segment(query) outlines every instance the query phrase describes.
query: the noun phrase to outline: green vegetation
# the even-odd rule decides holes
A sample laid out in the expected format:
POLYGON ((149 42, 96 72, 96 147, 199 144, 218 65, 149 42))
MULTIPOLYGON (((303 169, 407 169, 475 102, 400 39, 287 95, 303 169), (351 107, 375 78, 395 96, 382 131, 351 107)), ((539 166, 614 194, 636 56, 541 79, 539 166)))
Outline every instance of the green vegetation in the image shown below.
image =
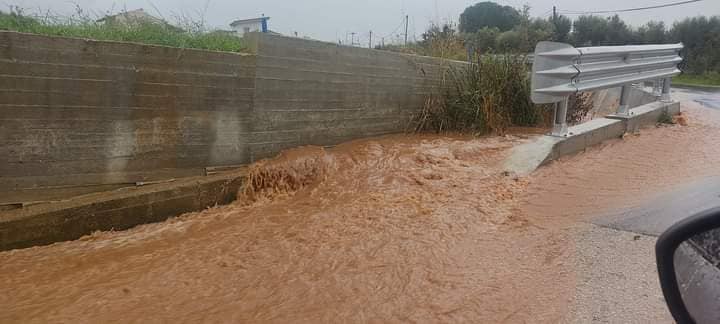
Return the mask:
POLYGON ((536 126, 542 119, 541 110, 530 101, 530 88, 527 64, 518 61, 515 57, 507 56, 488 56, 479 59, 465 68, 451 68, 449 81, 442 96, 429 98, 422 113, 416 119, 416 131, 433 131, 438 132, 455 131, 478 134, 493 133, 502 134, 511 126, 536 126))
POLYGON ((684 56, 686 60, 683 71, 694 74, 701 74, 713 72, 720 73, 720 31, 720 16, 708 18, 702 16, 700 17, 687 18, 674 24, 672 29, 666 33, 671 42, 682 42, 685 46, 684 56))
POLYGON ((420 41, 406 47, 390 46, 385 49, 438 57, 438 51, 431 49, 438 42, 455 42, 440 57, 467 60, 468 52, 484 54, 524 54, 533 52, 536 44, 541 41, 556 41, 569 43, 575 46, 593 46, 639 44, 683 43, 685 48, 682 54, 685 59, 681 66, 685 74, 698 75, 694 77, 687 75, 677 79, 681 82, 698 82, 717 85, 715 76, 720 70, 720 16, 708 17, 701 16, 683 19, 668 27, 662 22, 651 21, 636 28, 632 27, 616 15, 608 17, 588 15, 580 16, 573 20, 561 15, 544 18, 530 17, 528 6, 518 9, 485 1, 469 7, 460 15, 460 25, 457 29, 452 23, 431 26, 420 41))
POLYGON ((6 13, 0 12, 0 30, 5 30, 44 35, 85 38, 99 40, 134 42, 147 44, 171 46, 181 48, 189 48, 233 52, 244 52, 246 48, 241 39, 229 33, 217 32, 187 31, 170 25, 166 23, 158 23, 150 22, 126 24, 115 24, 99 22, 88 19, 61 21, 48 21, 32 18, 16 13, 6 13))
POLYGON ((490 1, 478 3, 465 9, 460 18, 460 31, 466 33, 473 33, 483 28, 496 28, 503 32, 511 29, 515 26, 520 23, 520 15, 517 10, 509 6, 502 6, 490 1))
POLYGON ((703 74, 698 75, 688 74, 684 74, 677 76, 673 78, 673 84, 684 85, 693 85, 711 87, 720 87, 720 73, 714 72, 703 74))

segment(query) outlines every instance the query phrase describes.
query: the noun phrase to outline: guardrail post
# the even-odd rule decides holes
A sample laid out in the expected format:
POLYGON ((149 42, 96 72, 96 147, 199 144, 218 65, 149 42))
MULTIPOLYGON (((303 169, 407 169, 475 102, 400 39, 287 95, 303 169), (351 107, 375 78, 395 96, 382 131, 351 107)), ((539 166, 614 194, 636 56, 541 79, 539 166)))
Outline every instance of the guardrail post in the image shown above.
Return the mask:
POLYGON ((661 101, 666 102, 672 102, 671 93, 670 94, 671 86, 671 77, 670 79, 669 77, 664 79, 662 91, 662 96, 661 101))
POLYGON ((627 116, 629 113, 629 108, 627 103, 631 90, 631 85, 624 85, 621 89, 620 101, 617 113, 619 115, 627 116))
POLYGON ((554 125, 552 135, 557 136, 566 136, 568 132, 567 117, 568 103, 569 97, 565 97, 561 102, 555 104, 555 108, 554 125))
POLYGON ((657 97, 661 97, 662 93, 662 79, 655 79, 653 82, 653 96, 657 97))

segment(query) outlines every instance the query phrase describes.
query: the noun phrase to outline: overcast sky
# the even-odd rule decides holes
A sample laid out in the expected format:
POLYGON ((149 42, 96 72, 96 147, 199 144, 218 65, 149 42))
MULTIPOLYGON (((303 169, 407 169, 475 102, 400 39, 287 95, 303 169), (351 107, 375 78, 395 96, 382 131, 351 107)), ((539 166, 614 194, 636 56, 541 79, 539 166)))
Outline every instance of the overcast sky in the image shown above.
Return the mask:
MULTIPOLYGON (((270 17, 270 29, 288 35, 297 34, 327 41, 349 40, 348 33, 355 32, 363 44, 367 44, 369 31, 373 31, 375 41, 386 36, 386 42, 404 32, 401 26, 405 14, 410 16, 409 35, 420 35, 430 22, 458 21, 460 13, 468 6, 480 1, 456 0, 247 0, 208 0, 205 17, 210 26, 229 29, 228 24, 236 19, 253 18, 264 14, 270 17)), ((4 11, 11 5, 17 5, 35 13, 40 9, 63 15, 72 14, 76 5, 99 14, 112 10, 144 8, 149 13, 162 16, 169 20, 178 15, 192 16, 198 19, 206 4, 206 0, 19 0, 0 0, 4 11)), ((681 0, 604 0, 600 1, 570 0, 499 0, 494 2, 520 8, 524 4, 530 5, 532 16, 548 16, 554 4, 561 11, 586 11, 615 10, 664 4, 681 0)), ((700 15, 720 15, 720 0, 706 0, 679 6, 619 14, 623 19, 635 26, 643 24, 650 20, 662 20, 669 24, 684 17, 700 15)))

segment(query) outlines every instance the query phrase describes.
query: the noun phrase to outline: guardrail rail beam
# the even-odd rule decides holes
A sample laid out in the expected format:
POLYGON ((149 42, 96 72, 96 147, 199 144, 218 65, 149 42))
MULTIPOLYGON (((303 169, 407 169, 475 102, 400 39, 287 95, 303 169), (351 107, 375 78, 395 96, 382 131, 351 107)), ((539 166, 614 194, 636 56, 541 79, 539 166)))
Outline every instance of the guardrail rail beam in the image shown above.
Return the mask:
POLYGON ((661 101, 671 101, 670 90, 671 77, 681 73, 677 66, 682 60, 679 53, 683 48, 682 44, 607 46, 575 48, 569 44, 553 42, 539 42, 535 49, 532 73, 532 101, 537 104, 556 104, 555 121, 552 135, 567 136, 566 118, 568 97, 576 92, 592 91, 618 87, 622 87, 620 103, 617 114, 628 115, 630 110, 627 104, 632 84, 647 81, 655 81, 658 88, 659 80, 663 80, 661 101))

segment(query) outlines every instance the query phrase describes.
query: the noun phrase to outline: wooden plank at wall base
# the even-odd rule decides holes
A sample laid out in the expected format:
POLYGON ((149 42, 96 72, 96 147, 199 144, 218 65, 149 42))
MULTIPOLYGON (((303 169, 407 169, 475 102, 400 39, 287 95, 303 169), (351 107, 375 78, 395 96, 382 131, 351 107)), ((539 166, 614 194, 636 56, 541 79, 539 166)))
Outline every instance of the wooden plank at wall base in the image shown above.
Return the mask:
POLYGON ((206 208, 230 203, 235 200, 244 180, 245 172, 240 172, 199 178, 192 178, 177 182, 106 193, 92 194, 57 203, 30 206, 26 208, 0 213, 0 251, 23 248, 76 239, 96 231, 123 230, 137 225, 162 221, 189 212, 202 210, 206 208))
POLYGON ((122 188, 135 187, 135 184, 115 184, 113 185, 94 185, 70 187, 45 188, 5 191, 0 192, 0 211, 9 210, 16 208, 21 208, 36 204, 44 203, 59 202, 70 198, 98 192, 114 191, 122 188))
POLYGON ((16 176, 2 177, 3 186, 0 190, 0 195, 6 192, 16 190, 24 190, 48 188, 69 188, 89 186, 108 185, 131 185, 139 182, 156 181, 166 179, 174 179, 198 176, 204 174, 204 168, 197 168, 185 167, 187 168, 163 169, 158 169, 142 171, 128 172, 77 173, 75 174, 67 173, 61 174, 34 176, 16 176))

